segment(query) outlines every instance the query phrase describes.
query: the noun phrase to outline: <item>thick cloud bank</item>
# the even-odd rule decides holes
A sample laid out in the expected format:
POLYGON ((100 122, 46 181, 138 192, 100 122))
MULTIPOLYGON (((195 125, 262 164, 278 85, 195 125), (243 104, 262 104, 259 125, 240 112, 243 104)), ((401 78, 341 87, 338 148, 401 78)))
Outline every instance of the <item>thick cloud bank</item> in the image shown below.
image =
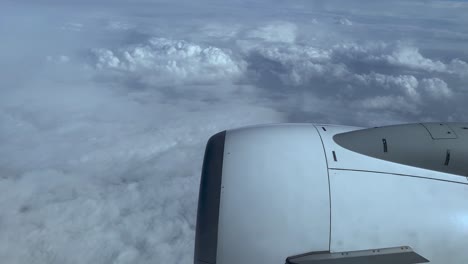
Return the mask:
POLYGON ((69 5, 47 0, 40 7, 30 1, 8 2, 0 12, 2 42, 0 46, 0 194, 0 260, 9 263, 191 263, 199 179, 204 146, 210 135, 225 129, 260 123, 291 122, 335 123, 362 126, 384 125, 397 122, 440 121, 465 121, 467 96, 468 66, 466 3, 438 1, 379 3, 373 2, 297 1, 292 4, 275 1, 255 3, 237 1, 221 4, 212 1, 192 2, 149 1, 132 3, 117 1, 110 7, 107 1, 92 2, 65 1, 69 5))
POLYGON ((229 53, 219 48, 210 46, 206 47, 184 41, 178 41, 162 38, 151 38, 145 44, 134 47, 129 47, 123 50, 115 51, 104 49, 92 50, 97 60, 96 67, 101 70, 107 71, 109 70, 122 71, 127 75, 136 75, 145 80, 150 80, 157 85, 174 84, 204 83, 215 84, 221 82, 229 82, 234 80, 241 75, 244 67, 243 63, 235 61, 229 53))

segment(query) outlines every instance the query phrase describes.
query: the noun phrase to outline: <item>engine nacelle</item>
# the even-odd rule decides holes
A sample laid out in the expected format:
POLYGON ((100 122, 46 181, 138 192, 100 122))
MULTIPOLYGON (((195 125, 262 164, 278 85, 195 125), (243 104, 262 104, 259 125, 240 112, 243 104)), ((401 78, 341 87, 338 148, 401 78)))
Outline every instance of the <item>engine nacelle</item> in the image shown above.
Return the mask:
POLYGON ((444 264, 467 263, 468 251, 464 250, 468 237, 468 183, 466 176, 468 171, 468 125, 460 123, 426 123, 363 129, 354 127, 304 124, 287 124, 260 126, 224 131, 213 136, 207 143, 200 187, 195 245, 195 264, 229 264, 252 263, 258 264, 309 263, 347 263, 351 260, 399 263, 416 263, 427 262, 444 264))

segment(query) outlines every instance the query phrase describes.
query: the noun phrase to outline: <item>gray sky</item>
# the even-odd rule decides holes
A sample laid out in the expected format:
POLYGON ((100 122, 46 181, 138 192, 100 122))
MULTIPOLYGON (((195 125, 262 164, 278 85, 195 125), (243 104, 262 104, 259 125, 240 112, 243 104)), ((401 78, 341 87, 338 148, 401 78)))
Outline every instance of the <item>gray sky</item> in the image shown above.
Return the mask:
POLYGON ((422 121, 465 121, 468 84, 468 3, 464 1, 233 1, 94 1, 22 0, 3 2, 0 12, 0 180, 0 259, 12 263, 191 263, 199 176, 205 143, 209 136, 221 130, 250 124, 284 122, 309 122, 369 126, 422 121))

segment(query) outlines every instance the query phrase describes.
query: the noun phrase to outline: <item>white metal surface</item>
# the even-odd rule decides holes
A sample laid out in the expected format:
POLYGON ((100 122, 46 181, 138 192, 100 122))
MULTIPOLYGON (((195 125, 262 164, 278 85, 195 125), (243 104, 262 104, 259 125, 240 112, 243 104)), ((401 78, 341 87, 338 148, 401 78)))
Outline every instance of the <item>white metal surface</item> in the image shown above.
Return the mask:
POLYGON ((412 250, 412 247, 404 246, 398 246, 400 247, 361 250, 357 251, 341 252, 313 252, 309 254, 305 254, 300 256, 294 256, 287 259, 286 264, 413 264, 426 263, 429 261, 412 250))
POLYGON ((411 246, 414 250, 429 260, 431 264, 462 264, 468 262, 468 253, 466 246, 468 239, 468 185, 421 178, 366 172, 330 170, 331 204, 332 208, 331 217, 331 252, 359 250, 380 247, 391 247, 401 245, 411 246))
POLYGON ((322 138, 327 155, 328 167, 332 169, 363 170, 363 171, 384 172, 389 173, 411 175, 457 182, 464 183, 468 183, 467 178, 462 176, 440 172, 404 165, 375 158, 363 155, 344 148, 335 143, 333 137, 335 134, 347 132, 351 131, 350 127, 336 126, 321 126, 317 125, 318 130, 322 138), (333 151, 335 152, 336 160, 334 160, 333 151), (320 128, 325 127, 326 131, 320 128))
POLYGON ((329 250, 329 194, 327 170, 323 147, 318 133, 313 125, 305 124, 291 124, 246 128, 227 132, 225 145, 218 236, 218 245, 217 264, 233 264, 250 263, 265 264, 284 263, 286 257, 306 252, 329 250))

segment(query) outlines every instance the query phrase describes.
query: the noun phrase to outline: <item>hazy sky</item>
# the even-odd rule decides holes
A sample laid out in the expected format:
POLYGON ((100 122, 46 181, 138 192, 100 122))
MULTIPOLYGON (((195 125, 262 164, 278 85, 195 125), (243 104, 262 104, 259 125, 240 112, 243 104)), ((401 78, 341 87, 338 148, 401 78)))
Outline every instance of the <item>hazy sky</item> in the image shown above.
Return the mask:
POLYGON ((4 0, 0 5, 0 238, 0 259, 6 263, 192 263, 194 230, 199 178, 204 146, 210 135, 225 129, 260 123, 287 122, 309 122, 369 126, 422 121, 466 121, 466 103, 468 99, 468 3, 464 1, 266 1, 235 1, 67 0, 4 0))

